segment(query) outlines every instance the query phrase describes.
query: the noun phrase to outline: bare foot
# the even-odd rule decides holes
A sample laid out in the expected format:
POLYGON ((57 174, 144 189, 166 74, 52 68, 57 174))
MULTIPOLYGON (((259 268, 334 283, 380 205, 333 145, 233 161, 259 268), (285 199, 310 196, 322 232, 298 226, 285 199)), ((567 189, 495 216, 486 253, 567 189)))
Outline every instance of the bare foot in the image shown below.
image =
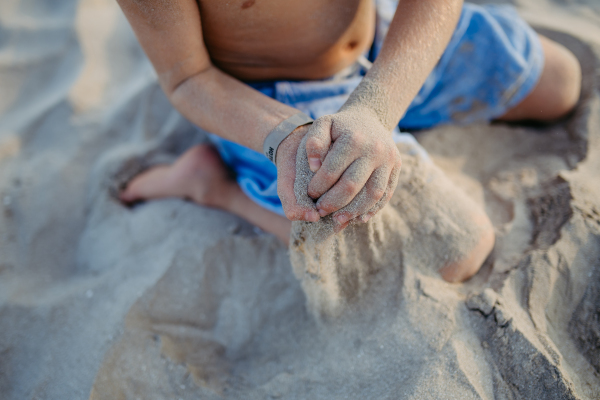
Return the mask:
POLYGON ((200 205, 222 209, 238 216, 266 231, 275 235, 284 243, 288 243, 291 224, 286 218, 265 209, 254 202, 244 193, 236 182, 230 178, 226 167, 216 150, 210 145, 198 145, 188 150, 173 165, 160 165, 152 168, 135 177, 120 194, 120 200, 128 204, 136 201, 173 197, 189 199, 200 205))
POLYGON ((237 183, 229 178, 227 169, 216 150, 209 144, 195 146, 189 149, 173 165, 159 165, 149 169, 134 178, 120 194, 120 200, 126 203, 131 203, 137 201, 172 197, 187 198, 201 205, 223 208, 228 193, 237 183))

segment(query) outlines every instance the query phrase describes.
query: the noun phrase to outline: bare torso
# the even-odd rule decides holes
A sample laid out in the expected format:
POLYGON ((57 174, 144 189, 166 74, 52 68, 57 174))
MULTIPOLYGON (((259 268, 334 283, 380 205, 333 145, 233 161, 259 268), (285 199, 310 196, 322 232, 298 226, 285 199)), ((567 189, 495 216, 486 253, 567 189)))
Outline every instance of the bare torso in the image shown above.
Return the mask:
POLYGON ((375 21, 375 9, 373 0, 310 0, 292 1, 270 0, 199 0, 202 28, 206 47, 214 64, 226 73, 243 80, 292 79, 318 79, 330 76, 350 65, 369 48, 373 40, 375 21))

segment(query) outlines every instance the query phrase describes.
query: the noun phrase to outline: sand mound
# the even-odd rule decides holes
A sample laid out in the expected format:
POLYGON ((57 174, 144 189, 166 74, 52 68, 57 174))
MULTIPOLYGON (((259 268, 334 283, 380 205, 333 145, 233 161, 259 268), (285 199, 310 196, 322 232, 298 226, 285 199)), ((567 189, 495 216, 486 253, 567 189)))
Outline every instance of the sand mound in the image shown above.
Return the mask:
MULTIPOLYGON (((85 399, 147 399, 389 398, 394 399, 596 399, 600 398, 600 295, 600 68, 600 16, 592 1, 520 1, 521 11, 548 36, 565 44, 580 58, 584 69, 584 90, 581 107, 566 123, 544 128, 495 125, 444 127, 421 133, 418 138, 444 174, 476 203, 485 207, 497 231, 495 252, 479 274, 463 285, 446 284, 434 272, 446 251, 446 241, 415 229, 451 229, 454 216, 438 204, 422 215, 405 215, 398 210, 411 204, 403 199, 367 226, 356 226, 343 237, 329 238, 344 254, 344 270, 316 270, 304 259, 291 265, 287 249, 234 216, 174 199, 125 208, 110 194, 134 173, 154 163, 169 160, 203 137, 170 107, 123 16, 113 0, 89 0, 60 2, 7 0, 0 5, 4 39, 0 44, 0 208, 0 396, 4 399, 85 399), (434 252, 415 253, 408 250, 425 247, 421 240, 431 240, 434 252), (419 218, 432 219, 431 224, 419 224, 419 218), (387 252, 393 242, 399 251, 387 252)), ((410 154, 405 157, 404 185, 424 191, 428 168, 410 168, 410 154)), ((314 256, 297 248, 292 257, 314 256)), ((447 234, 461 236, 461 228, 447 234)), ((296 225, 298 239, 304 230, 296 225)))
MULTIPOLYGON (((465 259, 482 234, 484 228, 475 223, 473 213, 479 206, 446 178, 442 171, 429 161, 422 159, 410 145, 400 144, 399 148, 403 162, 397 189, 388 205, 366 224, 353 224, 338 234, 334 234, 334 223, 330 215, 316 223, 293 222, 290 253, 295 273, 302 284, 311 312, 318 317, 338 317, 350 303, 365 305, 364 294, 370 290, 397 290, 394 286, 387 288, 371 288, 371 280, 386 282, 396 282, 403 267, 410 266, 432 276, 438 276, 437 271, 445 265, 465 259)), ((298 167, 304 171, 297 173, 296 185, 302 187, 298 192, 304 195, 302 202, 312 202, 307 193, 307 187, 313 175, 308 167, 306 151, 301 151, 298 158, 298 167)))
MULTIPOLYGON (((295 223, 291 256, 296 282, 285 250, 268 237, 230 236, 171 266, 156 285, 145 293, 128 312, 126 333, 108 354, 96 378, 91 399, 111 399, 122 393, 131 398, 159 398, 163 396, 260 399, 269 398, 469 398, 570 399, 597 398, 600 373, 598 366, 598 268, 600 257, 600 208, 597 183, 600 103, 596 89, 585 92, 585 102, 568 124, 543 130, 501 125, 435 129, 419 138, 454 182, 471 194, 466 201, 438 169, 402 148, 404 165, 399 187, 390 205, 369 223, 352 226, 340 235, 332 235, 331 222, 326 219, 320 224, 295 223), (478 275, 464 285, 446 284, 435 271, 447 258, 460 257, 476 231, 464 223, 464 216, 476 201, 486 206, 496 225, 498 241, 494 254, 478 275), (466 206, 456 211, 456 204, 466 206)), ((591 72, 598 59, 591 49, 580 44, 576 49, 585 61, 587 87, 598 87, 597 77, 591 72)))

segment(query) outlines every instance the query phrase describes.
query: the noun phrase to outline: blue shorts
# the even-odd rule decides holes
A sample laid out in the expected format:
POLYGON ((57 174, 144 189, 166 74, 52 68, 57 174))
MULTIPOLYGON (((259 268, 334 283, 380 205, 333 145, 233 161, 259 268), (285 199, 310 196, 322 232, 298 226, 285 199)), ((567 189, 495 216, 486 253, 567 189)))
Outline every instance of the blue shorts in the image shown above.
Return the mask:
MULTIPOLYGON (((538 36, 519 16, 513 6, 481 6, 465 4, 455 31, 443 55, 402 118, 399 124, 399 129, 420 129, 448 123, 469 123, 477 121, 489 121, 502 115, 521 101, 533 90, 542 72, 544 61, 543 51, 538 36)), ((359 69, 354 73, 347 76, 315 81, 275 81, 248 84, 274 99, 298 109, 314 118, 336 113, 359 83, 364 73, 359 69)), ((275 166, 263 155, 238 144, 210 135, 224 161, 235 171, 239 185, 246 194, 257 203, 267 209, 282 215, 283 211, 276 187, 277 172, 275 166)), ((391 0, 378 0, 377 5, 377 26, 374 42, 367 57, 372 61, 377 58, 398 2, 391 0)), ((410 135, 396 132, 395 139, 402 141, 414 141, 410 135)))

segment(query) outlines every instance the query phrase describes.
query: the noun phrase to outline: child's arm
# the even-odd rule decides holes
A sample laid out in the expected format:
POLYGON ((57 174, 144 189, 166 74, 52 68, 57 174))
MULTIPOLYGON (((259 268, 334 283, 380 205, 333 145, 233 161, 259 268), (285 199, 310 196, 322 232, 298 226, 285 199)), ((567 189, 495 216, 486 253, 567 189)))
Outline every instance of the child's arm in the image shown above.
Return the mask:
MULTIPOLYGON (((173 105, 189 120, 203 129, 262 153, 262 147, 265 137, 280 123, 299 111, 268 97, 221 71, 212 64, 203 40, 200 13, 196 0, 118 0, 138 39, 157 72, 161 86, 173 105)), ((277 159, 279 188, 285 193, 282 197, 284 211, 290 220, 304 220, 317 221, 319 217, 315 210, 308 210, 297 204, 293 191, 296 154, 301 138, 307 133, 307 126, 302 126, 280 144, 277 159)))
POLYGON ((368 192, 354 211, 345 215, 345 219, 351 219, 382 207, 391 196, 396 185, 400 162, 399 155, 391 139, 390 131, 395 127, 444 51, 454 30, 462 9, 462 0, 400 0, 398 7, 381 51, 372 68, 338 113, 320 119, 310 128, 307 149, 311 169, 317 172, 309 186, 309 194, 314 198, 320 198, 317 204, 323 215, 335 211, 349 203, 364 186, 368 192))
POLYGON ((442 55, 453 33, 461 13, 463 0, 400 0, 397 11, 391 23, 381 51, 371 69, 342 109, 366 107, 376 114, 383 125, 389 130, 395 127, 442 55))
POLYGON ((297 113, 296 109, 285 105, 268 97, 221 71, 212 64, 204 43, 199 9, 196 0, 118 0, 140 43, 156 70, 162 88, 174 106, 188 119, 205 130, 253 149, 261 153, 264 137, 283 120, 297 113))

